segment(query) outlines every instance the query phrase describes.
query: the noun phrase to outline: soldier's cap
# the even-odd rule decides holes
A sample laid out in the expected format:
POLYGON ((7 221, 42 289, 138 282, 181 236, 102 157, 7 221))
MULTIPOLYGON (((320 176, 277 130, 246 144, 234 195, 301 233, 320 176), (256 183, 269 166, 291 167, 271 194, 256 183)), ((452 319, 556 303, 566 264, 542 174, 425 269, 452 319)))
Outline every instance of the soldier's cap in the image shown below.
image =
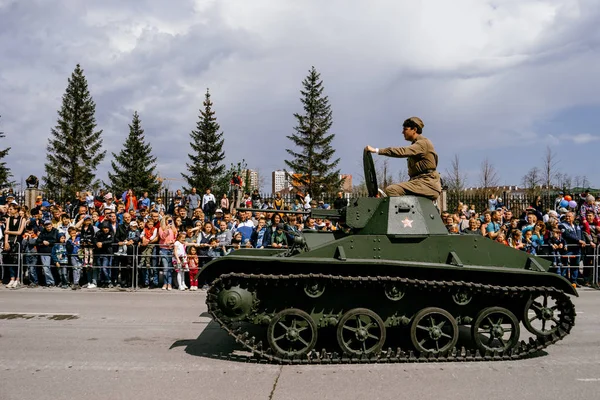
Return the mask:
POLYGON ((413 122, 422 129, 424 128, 424 124, 422 120, 418 117, 413 117, 415 116, 408 118, 407 121, 411 121, 413 122))

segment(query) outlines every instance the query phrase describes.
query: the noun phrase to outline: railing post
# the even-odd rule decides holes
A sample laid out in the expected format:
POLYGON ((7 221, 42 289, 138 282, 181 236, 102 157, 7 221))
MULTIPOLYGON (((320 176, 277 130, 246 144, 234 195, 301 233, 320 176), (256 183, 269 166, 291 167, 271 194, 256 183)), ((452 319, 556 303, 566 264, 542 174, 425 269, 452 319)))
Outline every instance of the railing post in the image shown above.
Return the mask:
POLYGON ((138 268, 137 268, 139 249, 139 244, 135 246, 134 247, 132 265, 132 284, 131 288, 133 292, 134 291, 137 290, 138 276, 138 268))

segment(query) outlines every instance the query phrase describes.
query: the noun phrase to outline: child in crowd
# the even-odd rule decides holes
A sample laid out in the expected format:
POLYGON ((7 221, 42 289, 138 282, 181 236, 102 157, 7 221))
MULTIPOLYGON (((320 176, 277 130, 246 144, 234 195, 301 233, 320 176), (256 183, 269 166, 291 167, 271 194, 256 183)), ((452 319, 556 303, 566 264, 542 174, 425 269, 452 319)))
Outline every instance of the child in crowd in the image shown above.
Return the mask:
POLYGON ((62 288, 65 289, 69 288, 68 273, 67 274, 68 255, 66 247, 66 236, 62 233, 58 233, 58 242, 52 247, 51 258, 58 270, 62 288))
POLYGON ((187 259, 187 255, 185 243, 186 235, 184 232, 179 232, 177 236, 177 240, 174 244, 173 258, 173 262, 174 268, 177 273, 177 281, 179 290, 183 291, 187 289, 187 287, 185 284, 185 272, 189 271, 187 259))
POLYGON ((90 215, 86 215, 81 229, 80 238, 80 245, 83 250, 83 260, 82 260, 84 268, 92 268, 93 264, 94 238, 95 238, 96 228, 92 224, 92 218, 90 215))
POLYGON ((141 267, 150 268, 151 264, 151 260, 153 249, 153 247, 148 245, 156 238, 158 233, 158 229, 156 228, 152 219, 148 219, 145 224, 144 230, 141 236, 141 246, 142 252, 141 267))
POLYGON ((268 234, 266 235, 267 232, 266 221, 264 218, 260 218, 257 226, 251 235, 250 242, 253 248, 263 248, 269 246, 270 243, 267 243, 268 234))
POLYGON ((37 235, 34 230, 33 225, 28 224, 25 231, 21 245, 25 256, 25 263, 28 269, 30 282, 29 287, 38 287, 38 280, 36 267, 37 261, 37 250, 36 245, 37 239, 37 235))
POLYGON ((533 235, 533 231, 531 229, 525 231, 522 242, 524 246, 520 249, 522 250, 529 254, 536 255, 536 244, 532 239, 533 235))
POLYGON ((522 232, 517 229, 512 231, 508 240, 509 246, 516 249, 522 249, 524 246, 521 239, 522 239, 522 232))
POLYGON ((226 250, 225 246, 223 246, 219 247, 219 242, 217 238, 218 237, 212 237, 209 242, 209 247, 207 252, 207 256, 211 258, 215 258, 220 257, 226 254, 226 250))
POLYGON ((287 247, 287 238, 284 232, 284 224, 280 222, 277 226, 275 233, 274 232, 271 239, 271 243, 272 247, 277 248, 282 248, 287 247))
POLYGON ((189 246, 188 249, 188 258, 187 256, 189 270, 190 286, 190 291, 194 291, 198 290, 198 282, 197 278, 198 272, 198 261, 197 248, 194 246, 189 246))
POLYGON ((241 248, 242 237, 242 233, 240 232, 235 232, 232 237, 231 244, 231 246, 228 252, 229 253, 230 253, 235 250, 241 248))
POLYGON ((563 266, 562 260, 563 260, 562 256, 566 255, 567 251, 567 245, 566 240, 562 238, 560 229, 555 229, 552 231, 552 235, 549 239, 548 242, 551 248, 551 254, 553 257, 553 267, 558 267, 558 271, 559 275, 563 266))
POLYGON ((507 246, 509 245, 504 232, 502 229, 497 236, 496 238, 496 242, 498 242, 507 246))
POLYGON ((80 237, 75 227, 69 227, 68 230, 69 239, 68 239, 66 244, 67 252, 70 258, 71 263, 70 263, 73 268, 73 284, 72 289, 76 290, 81 288, 79 284, 80 278, 81 266, 82 264, 80 256, 81 247, 80 244, 80 237))

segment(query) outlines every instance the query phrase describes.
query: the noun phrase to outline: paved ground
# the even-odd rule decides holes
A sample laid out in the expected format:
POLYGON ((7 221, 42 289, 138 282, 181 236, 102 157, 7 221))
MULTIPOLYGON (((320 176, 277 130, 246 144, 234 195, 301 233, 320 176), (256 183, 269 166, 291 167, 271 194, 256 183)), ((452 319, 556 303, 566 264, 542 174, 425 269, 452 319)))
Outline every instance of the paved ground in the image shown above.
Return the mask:
POLYGON ((600 291, 582 290, 580 298, 575 299, 578 315, 575 329, 569 337, 548 350, 548 355, 534 359, 512 362, 378 365, 284 366, 253 364, 218 359, 219 353, 237 351, 237 345, 205 315, 205 294, 200 292, 141 291, 136 293, 99 291, 93 292, 38 289, 0 290, 0 400, 85 399, 207 399, 392 399, 405 398, 462 400, 476 398, 487 399, 597 399, 600 394, 600 291))

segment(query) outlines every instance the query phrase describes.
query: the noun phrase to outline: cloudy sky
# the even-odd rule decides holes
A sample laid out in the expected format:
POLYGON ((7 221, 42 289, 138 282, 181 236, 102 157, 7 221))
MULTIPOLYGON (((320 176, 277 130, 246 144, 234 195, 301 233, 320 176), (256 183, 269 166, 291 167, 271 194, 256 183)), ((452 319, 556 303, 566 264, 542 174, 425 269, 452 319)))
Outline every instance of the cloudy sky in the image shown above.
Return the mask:
MULTIPOLYGON (((206 88, 210 88, 217 117, 224 133, 227 165, 243 158, 263 175, 284 167, 285 149, 292 145, 287 138, 295 123, 292 113, 301 111, 299 96, 301 82, 313 64, 321 74, 334 114, 335 145, 342 172, 354 174, 355 184, 361 180, 361 150, 367 143, 376 147, 405 145, 399 128, 406 117, 417 115, 425 121, 425 135, 432 139, 440 157, 440 172, 447 170, 454 155, 458 154, 471 186, 478 184, 482 161, 487 158, 498 170, 501 184, 519 184, 527 170, 540 165, 547 145, 557 156, 560 170, 573 176, 586 176, 592 185, 600 187, 598 159, 600 114, 600 8, 598 0, 425 0, 421 2, 337 0, 170 0, 103 1, 89 0, 0 0, 0 129, 7 134, 0 147, 13 147, 6 160, 18 181, 32 173, 42 177, 47 140, 70 75, 78 62, 83 66, 97 109, 97 123, 103 132, 107 153, 119 151, 133 113, 136 109, 159 162, 161 176, 180 179, 187 160, 189 132, 194 128, 206 88)), ((392 159, 389 166, 400 171, 405 160, 392 159)), ((97 174, 105 180, 109 162, 105 160, 97 174)))

